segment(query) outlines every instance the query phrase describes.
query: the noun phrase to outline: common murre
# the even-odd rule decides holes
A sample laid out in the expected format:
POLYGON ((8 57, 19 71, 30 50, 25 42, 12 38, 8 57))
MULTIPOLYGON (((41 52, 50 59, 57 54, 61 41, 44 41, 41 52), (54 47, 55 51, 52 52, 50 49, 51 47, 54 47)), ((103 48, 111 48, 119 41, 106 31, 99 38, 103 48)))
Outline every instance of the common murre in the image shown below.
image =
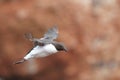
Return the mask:
POLYGON ((48 29, 48 31, 44 34, 43 38, 37 39, 39 38, 34 38, 30 33, 25 35, 25 37, 34 43, 34 47, 29 51, 25 57, 22 57, 24 58, 14 63, 15 64, 19 64, 24 62, 30 59, 36 58, 50 56, 48 55, 54 54, 60 51, 67 51, 67 49, 63 43, 55 41, 53 40, 56 39, 58 36, 58 30, 56 26, 55 27, 48 29))

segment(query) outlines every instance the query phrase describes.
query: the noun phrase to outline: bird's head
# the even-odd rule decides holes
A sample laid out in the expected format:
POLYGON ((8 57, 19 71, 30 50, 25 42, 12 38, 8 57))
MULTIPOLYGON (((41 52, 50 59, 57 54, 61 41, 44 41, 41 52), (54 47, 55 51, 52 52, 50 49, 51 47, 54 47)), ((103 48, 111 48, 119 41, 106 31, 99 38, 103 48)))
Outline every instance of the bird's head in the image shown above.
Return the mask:
POLYGON ((55 43, 54 45, 58 51, 63 51, 67 52, 68 50, 63 43, 55 43))

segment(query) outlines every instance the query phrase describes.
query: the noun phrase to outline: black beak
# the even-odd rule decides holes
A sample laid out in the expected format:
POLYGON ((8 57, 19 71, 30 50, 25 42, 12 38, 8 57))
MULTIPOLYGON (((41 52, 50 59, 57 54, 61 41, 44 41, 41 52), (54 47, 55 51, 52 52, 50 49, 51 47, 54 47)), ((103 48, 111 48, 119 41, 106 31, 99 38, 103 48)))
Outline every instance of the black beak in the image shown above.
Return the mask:
POLYGON ((65 50, 63 51, 68 52, 68 49, 66 48, 63 49, 65 50))

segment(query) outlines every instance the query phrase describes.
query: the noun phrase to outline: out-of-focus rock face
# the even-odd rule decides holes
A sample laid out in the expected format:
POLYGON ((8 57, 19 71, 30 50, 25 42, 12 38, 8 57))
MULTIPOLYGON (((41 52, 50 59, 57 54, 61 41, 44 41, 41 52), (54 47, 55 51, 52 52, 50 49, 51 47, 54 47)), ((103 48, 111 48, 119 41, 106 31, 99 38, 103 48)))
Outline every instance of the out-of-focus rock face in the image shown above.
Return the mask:
POLYGON ((0 51, 1 49, 0 56, 0 79, 3 80, 19 80, 17 79, 24 80, 28 79, 31 80, 119 80, 120 78, 119 73, 120 75, 120 57, 119 59, 120 53, 120 15, 119 17, 120 11, 120 0, 56 0, 1 0, 0 3, 0 51), (38 38, 42 36, 46 30, 54 25, 58 25, 59 31, 59 37, 57 40, 65 43, 69 51, 65 55, 65 52, 60 52, 57 54, 52 55, 48 57, 29 61, 19 65, 12 65, 15 61, 21 58, 32 48, 32 44, 29 40, 25 39, 23 35, 28 32, 32 32, 34 36, 38 38))

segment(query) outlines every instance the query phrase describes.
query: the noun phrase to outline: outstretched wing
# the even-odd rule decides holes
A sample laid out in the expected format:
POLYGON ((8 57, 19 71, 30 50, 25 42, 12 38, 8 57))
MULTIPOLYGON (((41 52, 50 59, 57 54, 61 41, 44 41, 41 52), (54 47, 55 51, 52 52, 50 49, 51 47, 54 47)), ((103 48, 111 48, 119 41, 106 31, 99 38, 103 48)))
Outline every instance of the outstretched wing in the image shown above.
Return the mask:
POLYGON ((46 42, 50 42, 57 38, 58 36, 58 29, 56 25, 55 27, 51 28, 45 33, 43 38, 40 39, 40 41, 46 42))
POLYGON ((39 39, 32 37, 34 36, 30 33, 26 33, 25 35, 25 39, 26 38, 34 43, 34 46, 38 45, 39 41, 39 39))
POLYGON ((55 26, 49 29, 48 30, 44 35, 44 37, 39 39, 38 38, 34 38, 31 33, 25 34, 25 37, 31 41, 35 42, 34 43, 34 45, 41 44, 39 43, 43 44, 47 44, 50 43, 55 39, 58 37, 58 30, 57 26, 55 26))

